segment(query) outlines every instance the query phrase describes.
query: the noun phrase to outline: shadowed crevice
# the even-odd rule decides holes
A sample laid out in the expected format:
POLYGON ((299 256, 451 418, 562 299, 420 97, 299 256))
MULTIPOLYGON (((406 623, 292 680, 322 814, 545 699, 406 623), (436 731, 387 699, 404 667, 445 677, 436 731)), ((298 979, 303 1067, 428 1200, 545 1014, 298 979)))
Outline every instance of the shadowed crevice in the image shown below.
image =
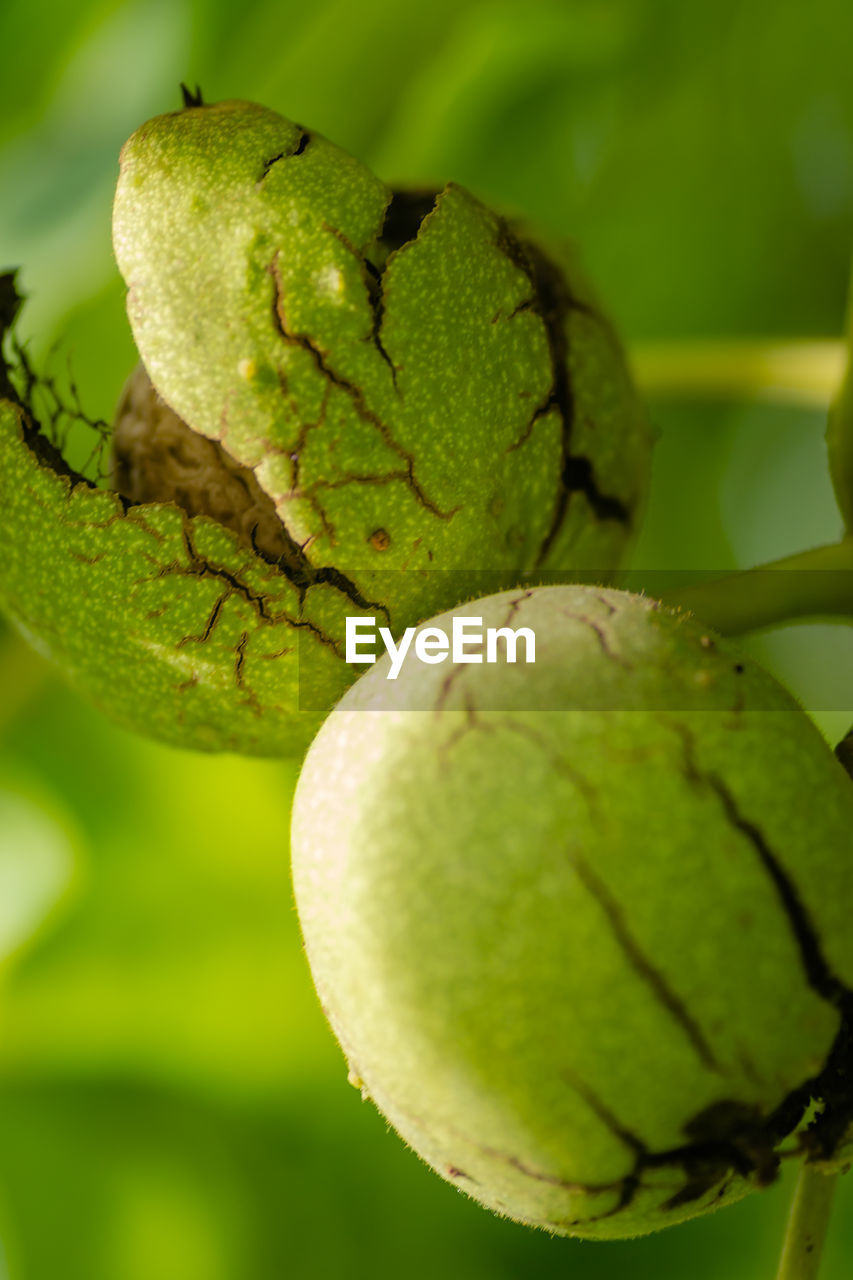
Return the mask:
POLYGON ((300 129, 300 134, 296 143, 292 150, 288 152, 280 152, 265 161, 258 181, 262 183, 273 167, 282 160, 300 156, 304 153, 311 139, 311 133, 300 126, 295 126, 300 129))
POLYGON ((379 236, 379 240, 389 253, 416 239, 427 216, 434 211, 441 189, 429 189, 427 190, 394 190, 386 210, 383 224, 379 236))
POLYGON ((615 496, 602 493, 599 489, 593 473, 591 462, 587 457, 570 455, 565 460, 562 477, 562 483, 567 496, 574 492, 582 492, 586 497, 598 520, 613 520, 630 525, 630 514, 624 502, 615 496))
POLYGON ((588 305, 573 297, 564 274, 535 243, 518 238, 505 219, 499 219, 496 246, 529 281, 533 291, 533 299, 522 304, 524 310, 534 310, 544 324, 551 366, 551 387, 544 401, 534 410, 527 428, 514 447, 524 444, 538 420, 553 409, 558 412, 561 426, 559 476, 559 486, 550 522, 542 541, 536 562, 537 568, 545 562, 565 522, 572 493, 583 492, 599 520, 614 520, 627 526, 632 522, 630 512, 622 499, 603 493, 599 488, 589 459, 572 453, 571 444, 575 415, 575 406, 569 371, 569 353, 566 320, 572 311, 581 311, 598 319, 597 313, 588 305))
POLYGON ((384 289, 384 270, 382 273, 365 253, 358 249, 342 231, 324 221, 321 226, 336 238, 358 262, 372 318, 370 338, 378 353, 388 367, 391 374, 393 386, 397 390, 397 370, 383 344, 381 333, 385 310, 384 289))
POLYGON ((395 440, 390 429, 367 404, 362 390, 331 368, 327 356, 307 334, 294 333, 290 329, 284 308, 283 285, 278 267, 278 251, 266 268, 273 281, 272 316, 275 329, 282 341, 305 351, 311 356, 319 372, 348 396, 358 417, 377 431, 389 449, 398 455, 405 463, 405 482, 419 504, 437 518, 449 521, 456 514, 458 506, 444 512, 428 497, 416 477, 414 457, 395 440))

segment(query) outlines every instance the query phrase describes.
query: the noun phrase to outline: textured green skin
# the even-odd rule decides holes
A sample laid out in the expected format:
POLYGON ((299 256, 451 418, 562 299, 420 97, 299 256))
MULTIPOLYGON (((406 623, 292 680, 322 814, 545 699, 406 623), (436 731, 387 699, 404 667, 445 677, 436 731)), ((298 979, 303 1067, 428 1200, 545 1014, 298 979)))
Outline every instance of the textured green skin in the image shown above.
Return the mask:
POLYGON ((682 1163, 642 1168, 637 1152, 668 1152, 691 1141, 684 1126, 712 1104, 732 1101, 757 1108, 763 1118, 822 1067, 840 1023, 839 1010, 808 983, 791 920, 747 830, 757 831, 794 885, 831 971, 846 988, 853 984, 853 934, 851 930, 853 787, 810 721, 777 682, 723 641, 705 636, 695 623, 625 593, 574 586, 505 593, 454 612, 484 617, 486 625, 533 626, 537 637, 536 665, 447 667, 407 662, 395 685, 385 680, 385 659, 354 685, 329 717, 308 753, 295 798, 292 841, 296 898, 315 983, 355 1078, 414 1149, 442 1175, 495 1211, 556 1232, 601 1238, 642 1234, 739 1198, 753 1183, 728 1171, 695 1200, 667 1206, 688 1180, 682 1163), (639 1187, 621 1208, 620 1195, 634 1172, 639 1187))
POLYGON ((605 577, 619 562, 647 484, 651 434, 636 401, 619 344, 592 304, 575 268, 564 262, 573 293, 560 320, 573 401, 570 425, 549 401, 554 375, 546 323, 531 305, 534 285, 514 257, 518 244, 507 225, 457 185, 448 185, 416 236, 391 255, 377 242, 392 192, 338 147, 255 104, 230 102, 160 116, 138 131, 124 147, 114 213, 114 251, 128 287, 128 313, 142 359, 159 394, 195 430, 222 443, 239 463, 253 468, 309 568, 342 570, 364 599, 382 604, 395 632, 465 598, 519 582, 529 569, 596 569, 605 577), (595 514, 584 491, 565 492, 561 474, 566 449, 587 459, 597 490, 622 505, 628 519, 595 514), (368 257, 383 270, 380 309, 370 303, 368 257))
POLYGON ((339 625, 340 593, 328 585, 312 587, 300 612, 299 592, 283 574, 240 545, 233 534, 206 517, 190 518, 172 504, 148 504, 125 509, 116 495, 60 475, 29 448, 22 435, 22 410, 0 399, 0 556, 3 606, 22 632, 62 667, 71 683, 123 725, 180 746, 276 755, 302 747, 319 716, 298 716, 300 706, 327 707, 344 689, 351 677, 322 628, 339 625))
MULTIPOLYGON (((530 420, 549 395, 551 368, 544 322, 529 308, 531 282, 499 244, 501 221, 460 187, 449 184, 415 239, 391 256, 383 277, 382 354, 372 337, 376 318, 368 296, 365 255, 374 252, 391 192, 358 162, 316 134, 297 156, 301 128, 255 104, 228 102, 156 118, 137 132, 124 147, 114 209, 114 251, 128 287, 128 312, 140 354, 157 391, 191 427, 223 443, 240 464, 253 467, 297 544, 304 545, 312 563, 344 569, 371 599, 380 585, 396 626, 432 613, 440 579, 388 574, 389 569, 463 570, 469 591, 443 584, 450 605, 476 591, 479 571, 582 567, 613 569, 628 532, 618 521, 597 521, 581 494, 545 561, 537 559, 558 499, 561 432, 556 408, 530 420), (377 527, 388 531, 391 546, 380 553, 368 541, 377 527)), ((582 307, 566 317, 571 369, 579 384, 578 428, 587 445, 601 437, 590 459, 600 486, 634 509, 646 488, 650 438, 628 380, 621 351, 606 323, 582 307)))
POLYGON ((189 519, 172 505, 124 507, 112 496, 51 473, 26 447, 15 405, 2 400, 2 605, 30 637, 64 666, 72 682, 125 725, 181 746, 274 754, 301 750, 330 706, 359 672, 343 665, 345 617, 372 613, 397 633, 443 607, 521 581, 526 570, 596 569, 604 578, 620 560, 647 483, 651 436, 631 388, 621 348, 570 264, 558 338, 571 388, 571 423, 550 400, 556 362, 553 333, 532 306, 531 259, 520 267, 515 232, 458 186, 448 186, 415 238, 394 253, 376 243, 392 193, 352 157, 263 107, 234 101, 160 116, 139 129, 124 147, 115 202, 114 248, 128 287, 128 312, 143 361, 159 394, 193 429, 221 443, 238 463, 252 468, 282 519, 303 569, 265 562, 207 519, 189 519), (585 457, 595 488, 624 512, 593 511, 586 491, 569 491, 560 479, 567 455, 585 457), (382 273, 381 307, 370 297, 367 252, 382 273))

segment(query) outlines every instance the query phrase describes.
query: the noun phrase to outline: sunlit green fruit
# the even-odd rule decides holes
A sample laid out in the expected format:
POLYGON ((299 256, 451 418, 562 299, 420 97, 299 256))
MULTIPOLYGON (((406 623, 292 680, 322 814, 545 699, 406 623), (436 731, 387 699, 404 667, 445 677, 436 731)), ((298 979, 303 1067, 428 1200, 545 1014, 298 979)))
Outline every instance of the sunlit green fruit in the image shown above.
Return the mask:
MULTIPOLYGON (((620 345, 565 245, 545 245, 453 183, 426 193, 393 190, 333 143, 255 103, 228 102, 207 106, 190 97, 186 107, 143 124, 123 147, 114 210, 114 244, 141 359, 116 412, 114 453, 97 490, 62 462, 30 402, 30 375, 19 376, 16 394, 0 365, 0 551, 8 568, 0 587, 1 604, 20 629, 56 661, 72 683, 122 723, 179 746, 270 754, 300 752, 356 673, 344 660, 346 616, 370 613, 397 635, 436 611, 539 574, 609 576, 638 525, 648 481, 651 434, 620 345)), ((15 312, 14 291, 6 279, 0 306, 0 319, 15 312)))
POLYGON ((436 193, 394 191, 327 139, 253 103, 226 102, 169 113, 146 123, 124 146, 114 208, 114 245, 128 289, 128 314, 142 360, 117 412, 114 486, 135 504, 160 501, 218 521, 298 598, 299 643, 279 644, 280 708, 291 708, 293 744, 310 732, 357 672, 329 663, 330 654, 341 660, 346 615, 369 611, 396 633, 471 596, 521 582, 530 571, 609 574, 619 562, 636 528, 647 485, 652 435, 632 385, 621 346, 565 246, 544 246, 452 182, 436 193), (247 501, 233 504, 230 496, 242 485, 247 501))
POLYGON ((427 616, 441 569, 460 573, 459 583, 443 591, 455 605, 482 573, 540 568, 611 568, 618 562, 646 487, 651 436, 630 384, 621 347, 565 251, 548 251, 454 183, 428 195, 394 191, 328 140, 254 103, 225 102, 158 116, 138 130, 124 146, 114 208, 114 245, 128 289, 128 315, 143 362, 157 393, 192 430, 220 443, 236 463, 252 469, 310 568, 332 567, 355 576, 360 590, 373 599, 378 579, 396 621, 427 616))
MULTIPOLYGON (((383 658, 344 696, 310 749, 297 787, 292 837, 296 897, 313 977, 354 1079, 407 1141, 442 1176, 498 1213, 560 1233, 603 1238, 642 1234, 723 1205, 772 1180, 785 1157, 829 1158, 836 1153, 851 1113, 848 1041, 852 1013, 853 787, 812 723, 782 687, 756 664, 688 618, 626 593, 567 585, 497 595, 453 612, 483 619, 484 627, 529 627, 536 635, 535 664, 425 665, 411 656, 394 682, 383 658), (824 1113, 805 1134, 805 1121, 819 1101, 824 1113)), ((429 624, 450 631, 451 614, 429 624)))

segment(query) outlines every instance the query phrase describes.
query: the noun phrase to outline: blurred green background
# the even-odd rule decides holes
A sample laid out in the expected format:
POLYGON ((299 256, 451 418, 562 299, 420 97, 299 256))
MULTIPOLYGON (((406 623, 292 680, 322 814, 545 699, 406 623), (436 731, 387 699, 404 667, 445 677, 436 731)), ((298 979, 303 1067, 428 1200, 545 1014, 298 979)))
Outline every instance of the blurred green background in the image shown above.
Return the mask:
MULTIPOLYGON (((492 1217, 426 1170, 345 1082, 344 1062, 318 1010, 300 945, 287 872, 289 808, 298 763, 196 757, 133 739, 76 699, 19 639, 0 634, 0 1280, 312 1280, 442 1276, 444 1280, 756 1277, 773 1274, 790 1180, 714 1217, 624 1245, 557 1240, 492 1217)), ((88 412, 108 417, 134 357, 109 243, 110 204, 120 144, 146 118, 179 105, 178 82, 200 83, 207 98, 252 97, 327 134, 393 181, 459 181, 487 200, 572 237, 629 342, 690 337, 837 335, 842 323, 853 218, 853 7, 840 0, 482 0, 437 0, 415 7, 384 0, 137 1, 5 0, 0 8, 0 266, 19 266, 28 301, 20 330, 36 359, 70 364, 88 412)), ((634 561, 642 569, 725 569, 835 538, 841 527, 825 470, 822 414, 788 406, 652 404, 661 435, 650 510, 634 561)), ((834 742, 853 721, 853 668, 848 627, 796 626, 750 642, 801 697, 834 742)), ((824 1279, 847 1277, 853 1264, 853 1186, 841 1186, 824 1279)))

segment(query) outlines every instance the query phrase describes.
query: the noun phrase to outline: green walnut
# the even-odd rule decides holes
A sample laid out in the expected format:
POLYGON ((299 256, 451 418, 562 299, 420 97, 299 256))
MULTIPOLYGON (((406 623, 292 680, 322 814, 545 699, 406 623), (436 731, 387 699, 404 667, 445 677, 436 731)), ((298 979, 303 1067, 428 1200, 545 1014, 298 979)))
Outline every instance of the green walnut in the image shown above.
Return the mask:
POLYGON ((455 664, 409 656, 395 681, 384 657, 343 697, 308 752, 296 793, 292 839, 296 898, 315 985, 357 1083, 417 1152, 443 1177, 496 1212, 562 1234, 599 1238, 638 1235, 716 1208, 773 1179, 782 1159, 839 1160, 853 1109, 850 1043, 853 1009, 852 857, 853 791, 849 778, 803 711, 772 677, 691 619, 622 591, 557 585, 496 594, 429 623, 447 634, 455 617, 476 618, 486 630, 526 628, 535 635, 535 664, 504 661, 503 638, 495 641, 499 662, 455 664))
POLYGON ((544 246, 455 184, 427 193, 392 190, 334 144, 259 105, 233 101, 210 105, 191 104, 144 124, 124 146, 114 209, 114 243, 141 365, 131 378, 117 414, 110 494, 91 488, 47 451, 33 450, 34 414, 10 398, 0 419, 0 477, 36 496, 22 522, 2 529, 0 550, 17 564, 2 593, 12 617, 62 661, 74 681, 126 723, 180 744, 276 753, 298 747, 357 674, 344 660, 346 615, 369 613, 396 634, 443 608, 536 575, 590 573, 605 581, 620 561, 641 510, 649 470, 650 432, 632 387, 620 344, 565 249, 544 246), (83 593, 88 616, 70 635, 65 610, 83 593))

